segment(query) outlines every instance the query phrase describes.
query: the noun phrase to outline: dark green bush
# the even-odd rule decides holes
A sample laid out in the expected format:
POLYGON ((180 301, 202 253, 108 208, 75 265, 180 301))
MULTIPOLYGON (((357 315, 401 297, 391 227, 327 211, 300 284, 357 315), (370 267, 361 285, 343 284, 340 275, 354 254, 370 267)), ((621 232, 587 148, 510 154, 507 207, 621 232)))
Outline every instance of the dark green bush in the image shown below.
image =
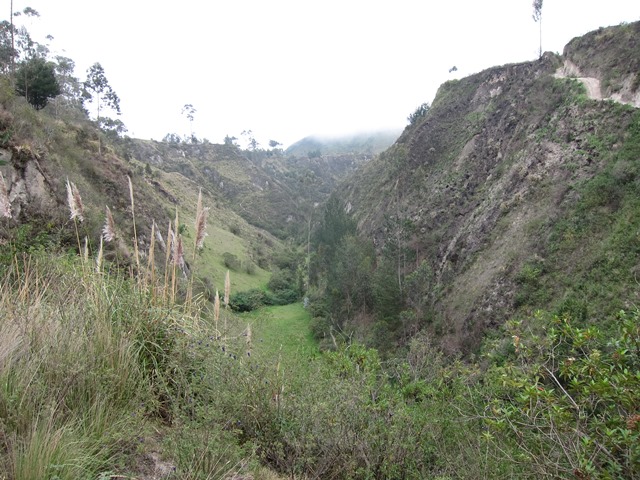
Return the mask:
POLYGON ((227 268, 232 270, 237 271, 241 269, 242 265, 241 261, 239 260, 237 256, 228 252, 224 252, 223 254, 223 258, 224 264, 227 268))
POLYGON ((257 289, 253 289, 247 291, 239 292, 231 295, 229 301, 231 308, 236 311, 241 312, 246 312, 254 310, 264 305, 265 305, 265 292, 257 289))
POLYGON ((295 302, 299 299, 299 295, 298 290, 286 289, 284 290, 280 290, 276 292, 265 292, 263 300, 265 305, 287 305, 295 302))
POLYGON ((276 268, 272 273, 272 274, 267 285, 269 289, 275 292, 286 290, 296 290, 296 282, 294 274, 291 270, 287 270, 276 268))

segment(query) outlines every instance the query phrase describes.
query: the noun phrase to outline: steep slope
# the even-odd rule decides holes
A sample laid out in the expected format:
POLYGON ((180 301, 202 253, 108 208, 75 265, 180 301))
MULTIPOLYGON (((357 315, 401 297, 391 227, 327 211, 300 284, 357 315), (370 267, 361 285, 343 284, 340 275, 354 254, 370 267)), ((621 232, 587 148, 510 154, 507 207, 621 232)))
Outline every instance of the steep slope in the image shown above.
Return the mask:
POLYGON ((188 178, 179 171, 167 172, 140 163, 127 153, 129 141, 109 138, 92 123, 74 113, 46 108, 38 113, 8 89, 3 89, 0 101, 0 171, 4 177, 11 206, 12 219, 4 218, 0 225, 0 242, 16 242, 16 248, 25 248, 41 237, 77 250, 78 242, 73 222, 69 220, 66 185, 67 179, 76 185, 85 207, 84 222, 78 225, 80 241, 87 237, 92 255, 96 253, 105 218, 105 206, 110 207, 116 223, 118 240, 106 246, 106 259, 117 260, 122 265, 131 265, 133 261, 132 240, 134 236, 129 185, 131 179, 135 203, 136 234, 140 252, 145 253, 149 249, 151 228, 154 221, 165 239, 169 222, 178 217, 188 263, 192 261, 195 212, 198 192, 202 188, 204 206, 209 208, 208 236, 198 261, 197 275, 204 289, 222 288, 226 269, 224 254, 234 255, 242 267, 233 272, 232 283, 234 290, 260 286, 267 283, 270 252, 279 247, 279 241, 269 233, 247 223, 242 217, 226 206, 219 191, 197 177, 188 178))
MULTIPOLYGON (((243 217, 247 222, 267 230, 281 238, 300 235, 306 229, 307 219, 317 204, 324 202, 338 183, 358 166, 373 156, 360 150, 339 153, 334 151, 316 155, 285 153, 280 150, 267 151, 263 150, 245 151, 232 144, 224 145, 206 143, 196 144, 129 140, 123 148, 123 155, 153 166, 167 172, 178 172, 194 181, 207 185, 209 190, 217 192, 219 201, 243 217)), ((366 148, 358 143, 357 148, 366 148)))
POLYGON ((397 266, 404 276, 423 260, 433 269, 435 279, 431 288, 431 315, 422 320, 449 351, 470 351, 477 346, 486 328, 501 325, 511 315, 540 307, 560 309, 578 305, 593 320, 610 315, 639 296, 633 286, 633 272, 637 267, 637 235, 619 236, 623 225, 634 231, 637 211, 640 114, 631 105, 589 99, 584 86, 573 78, 555 78, 566 74, 566 65, 576 65, 582 75, 602 81, 605 98, 617 89, 630 104, 638 93, 637 76, 637 24, 609 28, 570 42, 563 58, 547 53, 538 61, 492 68, 464 79, 442 84, 426 117, 407 128, 394 145, 365 166, 344 185, 342 192, 364 236, 373 237, 380 252, 388 241, 400 239, 404 253, 397 266), (610 63, 587 62, 592 50, 610 63), (596 268, 604 262, 608 268, 596 268))

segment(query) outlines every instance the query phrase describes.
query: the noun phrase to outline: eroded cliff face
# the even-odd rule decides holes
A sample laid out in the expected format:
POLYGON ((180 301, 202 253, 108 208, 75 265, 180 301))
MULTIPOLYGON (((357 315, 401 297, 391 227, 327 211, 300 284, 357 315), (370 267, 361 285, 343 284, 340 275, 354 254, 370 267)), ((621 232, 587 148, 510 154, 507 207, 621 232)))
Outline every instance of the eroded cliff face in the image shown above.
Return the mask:
POLYGON ((47 217, 53 216, 62 204, 61 200, 57 196, 55 187, 48 174, 41 166, 39 156, 27 146, 11 146, 4 148, 0 148, 0 159, 4 165, 0 166, 2 172, 5 179, 8 196, 11 207, 12 218, 17 222, 26 222, 34 218, 47 217))
POLYGON ((563 54, 566 69, 570 76, 590 78, 597 82, 601 98, 608 99, 640 107, 640 21, 611 28, 601 28, 580 37, 575 38, 566 45, 563 54))
MULTIPOLYGON (((570 76, 587 75, 602 82, 602 69, 585 67, 574 50, 572 58, 577 62, 576 71, 567 72, 572 60, 547 53, 538 61, 493 68, 467 78, 442 85, 426 117, 419 123, 408 127, 395 145, 365 167, 344 186, 344 196, 352 207, 362 233, 373 237, 379 250, 392 237, 403 238, 403 247, 411 254, 412 266, 401 266, 407 273, 422 261, 428 262, 435 274, 432 302, 434 322, 430 327, 448 351, 470 351, 476 346, 486 328, 501 325, 519 306, 520 277, 523 267, 530 264, 542 265, 550 259, 549 249, 556 224, 566 218, 581 198, 580 187, 606 169, 628 137, 628 129, 634 121, 635 109, 615 102, 591 99, 580 81, 570 76)), ((580 265, 580 249, 578 245, 571 254, 580 265)), ((564 293, 559 285, 552 300, 560 300, 564 293)), ((623 93, 627 101, 639 93, 635 91, 623 93)), ((613 95, 604 87, 604 99, 613 95)))

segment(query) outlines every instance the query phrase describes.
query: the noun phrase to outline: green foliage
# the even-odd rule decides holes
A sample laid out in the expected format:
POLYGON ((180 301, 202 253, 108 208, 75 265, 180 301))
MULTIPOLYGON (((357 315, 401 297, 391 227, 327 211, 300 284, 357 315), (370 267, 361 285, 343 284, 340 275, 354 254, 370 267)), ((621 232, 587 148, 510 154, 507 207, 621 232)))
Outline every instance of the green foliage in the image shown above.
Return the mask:
POLYGON ((340 243, 345 236, 350 235, 355 235, 356 231, 356 225, 353 219, 346 213, 344 204, 340 201, 336 195, 333 194, 325 206, 323 217, 320 224, 314 233, 313 241, 316 252, 313 263, 310 267, 310 278, 317 283, 319 277, 326 273, 332 267, 336 255, 339 250, 340 243))
POLYGON ((223 252, 223 261, 226 268, 237 271, 241 269, 242 263, 237 256, 229 252, 223 252))
POLYGON ((55 97, 62 92, 56 78, 55 71, 55 64, 47 61, 44 58, 36 57, 21 62, 16 71, 16 92, 20 95, 26 97, 27 101, 38 110, 44 108, 50 99, 55 97))
POLYGON ((98 121, 101 117, 101 110, 105 107, 111 108, 120 114, 120 99, 110 85, 105 75, 104 68, 98 63, 96 63, 87 70, 87 78, 84 83, 84 98, 91 102, 95 101, 97 105, 97 115, 98 121))
POLYGON ((508 447, 514 460, 521 459, 531 465, 531 473, 543 476, 589 478, 635 478, 640 472, 640 401, 635 393, 640 389, 640 349, 640 313, 636 311, 632 313, 619 312, 617 335, 608 340, 597 327, 576 327, 568 316, 550 318, 540 313, 533 324, 545 328, 547 334, 533 336, 523 331, 521 323, 512 323, 509 328, 515 347, 511 361, 504 366, 492 368, 488 375, 497 389, 491 402, 491 414, 485 417, 489 440, 508 447))
POLYGON ((525 305, 539 305, 549 296, 542 282, 543 276, 545 272, 545 265, 541 260, 536 259, 524 264, 521 269, 514 278, 518 285, 518 289, 514 301, 514 306, 519 307, 525 305))
POLYGON ((264 291, 257 289, 253 289, 248 291, 238 292, 232 294, 229 299, 230 307, 236 311, 241 312, 247 312, 252 311, 264 305, 266 296, 264 291))
POLYGON ((430 109, 430 104, 426 102, 417 107, 415 111, 406 118, 410 125, 414 125, 419 122, 422 118, 426 117, 426 116, 430 109))
POLYGON ((101 129, 111 137, 115 139, 122 137, 127 131, 126 127, 122 121, 118 119, 112 119, 107 117, 103 117, 99 119, 99 125, 101 129))
POLYGON ((265 306, 282 305, 287 305, 296 302, 299 298, 299 292, 294 289, 283 289, 272 292, 258 289, 238 292, 231 295, 230 300, 230 305, 233 310, 239 312, 248 312, 253 311, 265 306))
POLYGON ((268 288, 273 291, 276 292, 284 290, 295 290, 297 287, 297 283, 294 274, 296 273, 289 270, 275 269, 272 274, 267 285, 268 288))

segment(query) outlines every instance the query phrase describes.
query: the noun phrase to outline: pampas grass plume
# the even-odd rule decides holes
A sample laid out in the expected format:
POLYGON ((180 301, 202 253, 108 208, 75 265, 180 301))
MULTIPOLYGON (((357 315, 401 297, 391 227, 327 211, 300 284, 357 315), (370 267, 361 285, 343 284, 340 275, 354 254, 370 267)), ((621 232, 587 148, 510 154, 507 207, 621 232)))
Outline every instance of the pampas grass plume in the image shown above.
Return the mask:
POLYGON ((216 290, 216 292, 214 302, 214 320, 216 325, 218 324, 220 313, 220 298, 218 290, 216 290))
POLYGON ((88 238, 89 237, 85 236, 84 241, 83 255, 83 259, 85 263, 88 263, 89 257, 89 243, 88 238))
POLYGON ((196 235, 195 245, 196 249, 202 249, 205 237, 207 236, 206 229, 207 214, 209 207, 203 208, 202 203, 202 189, 200 189, 197 204, 195 225, 196 235))
POLYGON ((116 236, 115 229, 115 223, 111 212, 108 206, 106 207, 105 223, 102 232, 102 236, 105 242, 109 242, 114 240, 116 236))
POLYGON ((96 273, 100 273, 101 272, 103 257, 103 239, 104 238, 100 237, 100 241, 99 250, 96 259, 96 273))
POLYGON ((162 250, 166 252, 167 248, 163 237, 159 228, 156 227, 156 223, 154 219, 153 223, 152 230, 154 230, 156 239, 162 250))
POLYGON ((67 198, 70 211, 70 219, 72 220, 77 218, 80 222, 84 222, 84 208, 81 197, 77 188, 75 184, 71 182, 67 179, 66 187, 67 189, 67 198))
POLYGON ((229 270, 227 270, 225 278, 224 295, 224 300, 225 308, 229 308, 230 292, 231 287, 230 280, 230 274, 229 270))
POLYGON ((127 175, 129 189, 132 214, 133 231, 134 235, 134 250, 136 265, 138 272, 140 271, 140 259, 139 254, 137 232, 136 228, 135 213, 135 208, 133 187, 131 178, 127 175))

